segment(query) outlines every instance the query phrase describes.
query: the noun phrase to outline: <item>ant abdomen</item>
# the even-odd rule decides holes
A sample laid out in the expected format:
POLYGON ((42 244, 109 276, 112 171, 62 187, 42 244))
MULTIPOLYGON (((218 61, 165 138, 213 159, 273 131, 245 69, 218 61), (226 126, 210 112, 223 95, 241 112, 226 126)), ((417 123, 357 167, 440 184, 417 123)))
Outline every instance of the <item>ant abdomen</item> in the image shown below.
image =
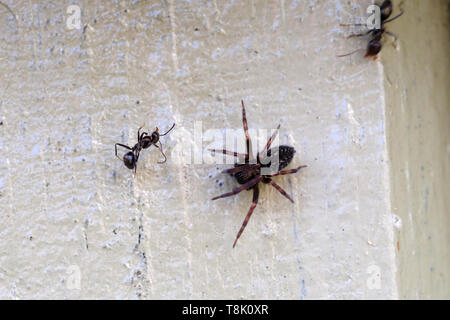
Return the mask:
POLYGON ((373 39, 375 40, 371 40, 368 45, 367 50, 365 57, 373 57, 378 55, 382 48, 382 43, 377 39, 373 39))
POLYGON ((126 153, 123 157, 123 161, 126 167, 130 169, 134 169, 134 168, 136 164, 135 157, 133 153, 133 152, 129 151, 131 152, 126 153))

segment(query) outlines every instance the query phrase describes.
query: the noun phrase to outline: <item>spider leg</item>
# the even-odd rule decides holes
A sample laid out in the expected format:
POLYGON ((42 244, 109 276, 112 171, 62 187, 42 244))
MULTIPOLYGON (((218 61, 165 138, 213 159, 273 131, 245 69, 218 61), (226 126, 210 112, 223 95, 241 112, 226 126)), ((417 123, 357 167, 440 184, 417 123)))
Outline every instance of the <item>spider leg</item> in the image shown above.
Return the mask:
POLYGON ((263 178, 263 176, 257 176, 245 184, 244 184, 239 187, 234 188, 231 192, 223 194, 219 196, 212 198, 212 200, 215 200, 223 198, 232 196, 237 194, 252 187, 262 180, 263 178))
POLYGON ((207 149, 210 151, 214 153, 222 153, 226 155, 229 155, 240 158, 246 158, 246 155, 241 153, 233 152, 227 150, 215 149, 207 149))
POLYGON ((239 231, 233 244, 233 248, 235 247, 237 242, 244 230, 253 212, 257 205, 259 196, 259 189, 257 185, 253 188, 253 201, 245 219, 239 231))
POLYGON ((299 166, 299 167, 294 169, 286 170, 279 171, 270 175, 270 176, 274 177, 275 176, 283 175, 287 175, 295 173, 299 171, 300 169, 308 167, 305 165, 303 166, 299 166))
POLYGON ((293 203, 294 203, 293 199, 277 184, 272 180, 270 180, 269 183, 284 196, 293 203))
POLYGON ((124 160, 120 158, 117 154, 117 146, 120 146, 126 148, 130 150, 131 150, 133 149, 128 146, 118 143, 116 143, 115 146, 115 156, 122 161, 124 160))
POLYGON ((164 136, 170 132, 175 126, 175 122, 172 127, 165 133, 164 134, 160 134, 160 136, 164 136))
POLYGON ((264 152, 260 152, 260 155, 266 155, 268 150, 270 147, 273 141, 277 135, 279 131, 281 125, 279 124, 275 131, 272 135, 270 139, 268 141, 263 151, 264 152))
POLYGON ((251 139, 248 132, 248 125, 246 115, 245 108, 243 100, 241 100, 242 107, 243 121, 243 126, 245 134, 246 140, 246 148, 247 152, 246 159, 253 159, 253 157, 251 139))
POLYGON ((153 145, 157 148, 158 148, 161 153, 164 157, 164 161, 158 161, 158 164, 164 164, 167 160, 167 158, 162 149, 162 145, 160 141, 159 140, 160 148, 158 145, 154 144, 153 145))
POLYGON ((243 166, 236 167, 222 171, 222 173, 234 174, 235 173, 250 169, 258 168, 262 165, 258 164, 248 164, 244 165, 241 165, 243 166))

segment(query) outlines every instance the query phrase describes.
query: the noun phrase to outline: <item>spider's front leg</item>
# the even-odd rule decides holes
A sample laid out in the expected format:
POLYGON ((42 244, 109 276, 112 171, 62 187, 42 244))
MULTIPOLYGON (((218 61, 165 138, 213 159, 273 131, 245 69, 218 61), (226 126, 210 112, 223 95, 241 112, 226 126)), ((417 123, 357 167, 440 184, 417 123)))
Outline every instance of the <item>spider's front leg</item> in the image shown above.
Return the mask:
POLYGON ((223 198, 232 196, 237 194, 245 190, 249 189, 258 183, 263 179, 263 176, 257 176, 257 177, 242 185, 240 187, 234 188, 232 192, 226 193, 222 195, 212 198, 212 200, 215 200, 223 198))
POLYGON ((246 139, 246 148, 247 152, 246 159, 253 159, 253 157, 251 139, 249 135, 248 129, 248 125, 247 121, 245 108, 243 100, 241 100, 242 110, 243 126, 246 139))
POLYGON ((295 173, 302 169, 307 167, 307 165, 302 165, 304 166, 300 166, 294 169, 286 170, 282 170, 272 174, 269 175, 272 177, 282 175, 287 175, 295 173))

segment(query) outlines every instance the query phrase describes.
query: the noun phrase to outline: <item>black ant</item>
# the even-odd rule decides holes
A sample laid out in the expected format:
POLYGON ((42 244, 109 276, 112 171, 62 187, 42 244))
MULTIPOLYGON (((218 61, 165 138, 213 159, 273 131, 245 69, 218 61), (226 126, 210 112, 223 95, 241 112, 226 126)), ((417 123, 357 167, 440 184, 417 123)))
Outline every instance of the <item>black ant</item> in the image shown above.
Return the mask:
POLYGON ((233 244, 233 249, 239 238, 243 232, 257 204, 259 196, 259 182, 272 185, 278 191, 289 200, 294 203, 293 199, 277 184, 271 179, 276 176, 292 174, 308 166, 300 166, 294 169, 287 170, 283 170, 292 160, 296 151, 293 147, 284 145, 270 149, 270 147, 280 128, 280 124, 276 130, 268 141, 263 151, 258 153, 255 164, 251 163, 255 160, 253 156, 250 137, 248 131, 248 127, 244 104, 241 100, 242 108, 243 125, 246 138, 246 154, 242 154, 225 150, 217 150, 213 149, 209 151, 232 155, 245 163, 235 163, 234 168, 222 171, 235 177, 238 183, 243 186, 234 188, 231 192, 215 197, 211 200, 215 200, 235 195, 245 190, 253 190, 253 201, 249 210, 233 244), (261 168, 271 168, 271 160, 275 160, 278 158, 276 171, 268 174, 261 174, 261 168))
POLYGON ((136 173, 137 163, 140 153, 141 149, 146 149, 153 145, 158 148, 161 153, 164 157, 164 160, 157 163, 162 164, 167 161, 167 158, 163 151, 161 142, 160 141, 160 137, 166 135, 175 127, 175 122, 172 127, 164 134, 159 134, 159 129, 157 128, 150 135, 146 132, 139 133, 143 127, 139 127, 137 135, 138 141, 132 148, 126 145, 118 143, 115 144, 115 153, 116 157, 120 159, 124 163, 126 167, 130 169, 134 169, 134 173, 136 173), (117 155, 117 145, 132 151, 127 152, 122 159, 117 155), (159 142, 159 147, 157 144, 159 142))
MULTIPOLYGON (((365 57, 372 57, 376 59, 378 54, 381 50, 383 46, 381 42, 383 34, 385 33, 391 36, 397 41, 397 36, 389 31, 385 30, 384 25, 390 22, 395 20, 403 15, 404 11, 402 9, 400 4, 400 11, 402 12, 393 18, 389 19, 393 11, 393 4, 391 0, 386 0, 379 6, 380 10, 380 17, 381 21, 380 25, 380 29, 372 29, 365 33, 361 34, 357 34, 349 36, 349 38, 363 36, 371 34, 372 38, 369 42, 366 51, 365 57)), ((359 49, 350 53, 342 55, 338 55, 338 57, 343 57, 351 55, 359 51, 359 49)), ((353 26, 361 26, 365 24, 356 24, 353 26)), ((341 26, 348 26, 350 25, 341 24, 341 26)))

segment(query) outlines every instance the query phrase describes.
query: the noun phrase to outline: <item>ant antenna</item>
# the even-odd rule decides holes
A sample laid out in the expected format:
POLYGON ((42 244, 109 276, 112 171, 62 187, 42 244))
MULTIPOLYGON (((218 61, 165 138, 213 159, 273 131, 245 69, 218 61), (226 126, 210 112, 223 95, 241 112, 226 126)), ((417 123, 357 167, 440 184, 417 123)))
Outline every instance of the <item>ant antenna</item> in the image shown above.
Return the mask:
POLYGON ((164 136, 170 132, 175 126, 175 122, 172 127, 165 133, 164 134, 160 134, 160 136, 164 136))

